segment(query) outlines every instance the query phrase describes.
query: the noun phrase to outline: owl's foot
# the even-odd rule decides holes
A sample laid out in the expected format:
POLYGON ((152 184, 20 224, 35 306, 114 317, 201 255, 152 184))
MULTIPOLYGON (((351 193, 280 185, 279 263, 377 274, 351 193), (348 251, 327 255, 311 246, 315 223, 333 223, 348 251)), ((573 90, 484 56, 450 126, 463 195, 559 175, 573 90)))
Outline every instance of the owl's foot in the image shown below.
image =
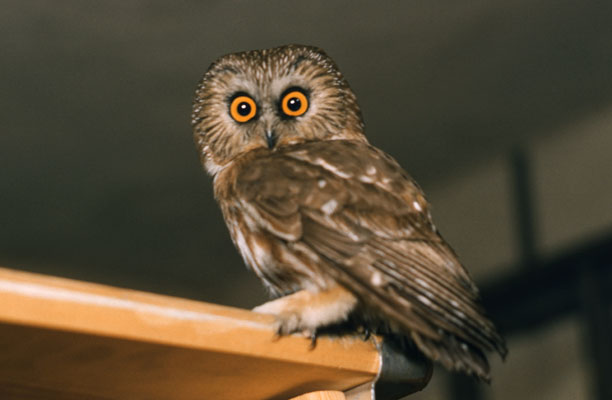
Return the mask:
POLYGON ((254 308, 254 312, 274 315, 276 319, 275 326, 277 335, 281 336, 296 333, 300 333, 311 339, 311 347, 315 347, 318 332, 320 328, 344 322, 357 304, 356 298, 350 292, 339 286, 324 291, 314 292, 303 290, 274 300, 254 308))

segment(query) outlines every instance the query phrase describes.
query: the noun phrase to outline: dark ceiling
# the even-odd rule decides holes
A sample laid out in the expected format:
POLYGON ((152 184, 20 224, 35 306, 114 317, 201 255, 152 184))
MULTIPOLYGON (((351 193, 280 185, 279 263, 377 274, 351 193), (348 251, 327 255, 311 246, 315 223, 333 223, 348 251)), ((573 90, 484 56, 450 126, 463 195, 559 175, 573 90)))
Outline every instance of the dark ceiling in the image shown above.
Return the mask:
POLYGON ((482 163, 537 135, 554 134, 556 128, 612 102, 612 2, 547 0, 454 2, 450 1, 371 2, 318 0, 305 2, 267 1, 128 1, 124 2, 40 1, 4 1, 0 18, 0 119, 0 261, 2 265, 239 305, 252 305, 262 298, 262 292, 251 293, 254 279, 244 271, 228 237, 212 196, 209 180, 199 166, 192 142, 189 119, 192 91, 203 72, 217 56, 230 52, 296 42, 321 46, 336 60, 361 100, 370 140, 396 157, 426 188, 468 166, 482 163))

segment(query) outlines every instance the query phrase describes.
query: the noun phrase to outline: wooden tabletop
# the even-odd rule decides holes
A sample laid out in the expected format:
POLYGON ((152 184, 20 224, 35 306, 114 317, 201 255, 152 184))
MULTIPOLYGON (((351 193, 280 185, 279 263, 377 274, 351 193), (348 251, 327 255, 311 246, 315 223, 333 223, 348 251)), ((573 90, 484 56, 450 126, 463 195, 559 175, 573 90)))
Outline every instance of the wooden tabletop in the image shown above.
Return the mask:
POLYGON ((310 348, 308 339, 296 336, 275 338, 272 326, 274 318, 244 310, 182 299, 16 271, 0 268, 0 399, 161 399, 183 400, 194 399, 286 399, 316 390, 346 390, 374 380, 380 367, 380 356, 374 343, 354 338, 319 338, 315 349, 310 348))

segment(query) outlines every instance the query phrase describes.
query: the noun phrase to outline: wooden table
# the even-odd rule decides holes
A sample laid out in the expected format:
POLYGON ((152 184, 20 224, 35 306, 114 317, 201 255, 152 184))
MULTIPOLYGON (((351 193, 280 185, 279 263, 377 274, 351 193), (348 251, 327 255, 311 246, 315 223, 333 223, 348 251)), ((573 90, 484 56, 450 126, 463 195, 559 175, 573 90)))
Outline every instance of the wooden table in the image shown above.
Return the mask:
MULTIPOLYGON (((0 399, 90 399, 171 400, 234 399, 289 399, 297 396, 301 399, 372 399, 371 388, 381 368, 381 355, 376 342, 350 337, 318 339, 315 349, 310 348, 308 339, 297 336, 274 338, 272 317, 244 310, 182 299, 16 271, 0 268, 0 399)), ((430 369, 416 370, 415 390, 423 387, 429 378, 430 369)))

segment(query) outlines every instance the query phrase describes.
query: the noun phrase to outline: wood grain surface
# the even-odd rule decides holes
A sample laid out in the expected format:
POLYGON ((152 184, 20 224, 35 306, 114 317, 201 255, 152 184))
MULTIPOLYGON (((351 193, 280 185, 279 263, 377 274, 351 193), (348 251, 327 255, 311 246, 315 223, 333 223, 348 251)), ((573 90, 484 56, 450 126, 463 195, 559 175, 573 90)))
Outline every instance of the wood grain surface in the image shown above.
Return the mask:
POLYGON ((0 267, 0 399, 174 399, 286 399, 318 390, 334 390, 343 391, 374 379, 379 367, 379 357, 375 344, 354 338, 320 338, 315 349, 310 349, 308 339, 296 336, 274 338, 272 317, 228 307, 9 270, 0 267))

